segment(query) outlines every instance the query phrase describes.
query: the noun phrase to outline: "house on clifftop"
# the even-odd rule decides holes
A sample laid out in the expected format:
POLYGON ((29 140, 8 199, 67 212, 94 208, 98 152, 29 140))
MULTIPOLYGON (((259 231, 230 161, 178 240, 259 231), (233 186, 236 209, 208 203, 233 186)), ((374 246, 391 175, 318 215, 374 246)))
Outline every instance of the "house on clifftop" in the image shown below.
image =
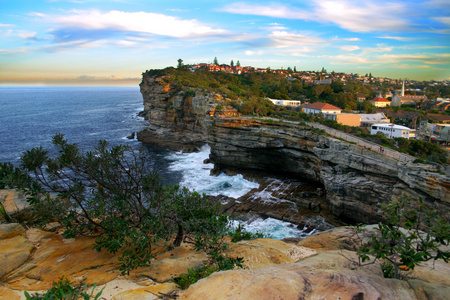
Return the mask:
POLYGON ((303 111, 308 114, 320 114, 318 113, 327 114, 340 114, 342 111, 342 109, 333 105, 326 103, 316 102, 304 106, 303 111))

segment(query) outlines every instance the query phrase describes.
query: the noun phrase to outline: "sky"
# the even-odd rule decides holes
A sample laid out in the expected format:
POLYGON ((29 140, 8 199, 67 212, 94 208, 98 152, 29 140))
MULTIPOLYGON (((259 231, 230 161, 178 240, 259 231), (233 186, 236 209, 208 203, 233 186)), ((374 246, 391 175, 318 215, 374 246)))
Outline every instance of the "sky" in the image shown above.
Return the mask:
POLYGON ((134 0, 0 0, 0 85, 138 85, 142 73, 149 69, 158 69, 176 65, 180 57, 184 64, 213 63, 215 56, 220 64, 240 61, 241 66, 278 69, 291 67, 299 70, 316 71, 324 68, 328 71, 363 74, 370 73, 375 77, 404 78, 415 80, 450 80, 450 0, 407 1, 387 0, 285 0, 281 1, 185 0, 146 1, 134 0))

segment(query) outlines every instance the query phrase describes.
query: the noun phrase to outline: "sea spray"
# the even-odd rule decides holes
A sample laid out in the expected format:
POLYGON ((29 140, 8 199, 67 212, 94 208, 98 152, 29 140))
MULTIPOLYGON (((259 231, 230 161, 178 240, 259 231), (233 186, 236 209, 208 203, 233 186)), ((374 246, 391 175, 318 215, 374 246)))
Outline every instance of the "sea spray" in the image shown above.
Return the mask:
POLYGON ((280 220, 275 219, 270 217, 265 219, 261 218, 258 218, 247 221, 233 220, 230 224, 230 228, 235 228, 239 225, 243 226, 244 230, 253 233, 262 233, 266 237, 276 239, 280 239, 292 237, 301 239, 315 233, 333 228, 334 226, 326 222, 323 217, 318 216, 307 220, 305 223, 312 225, 310 226, 303 226, 299 227, 294 224, 280 220))
MULTIPOLYGON (((260 184, 244 179, 242 175, 228 176, 223 173, 218 176, 211 176, 210 171, 214 166, 210 163, 204 163, 205 159, 209 158, 210 150, 209 146, 205 145, 197 153, 188 153, 178 152, 169 154, 166 158, 170 161, 169 166, 169 170, 173 172, 179 172, 183 175, 179 184, 195 191, 213 196, 224 195, 229 197, 238 198, 248 193, 251 189, 258 188, 260 184)), ((243 225, 245 230, 253 233, 260 232, 269 238, 280 239, 291 237, 303 238, 316 232, 332 228, 333 226, 325 222, 324 218, 319 217, 308 220, 305 224, 311 225, 299 228, 294 224, 272 218, 258 218, 247 221, 241 221, 235 220, 230 223, 231 228, 235 228, 239 224, 243 225)), ((259 197, 264 201, 287 201, 275 197, 270 194, 274 191, 269 192, 270 188, 267 188, 262 191, 256 193, 251 197, 259 197)), ((278 194, 283 194, 279 190, 278 194)))
POLYGON ((204 164, 205 159, 209 158, 210 150, 210 146, 206 145, 201 148, 199 152, 189 153, 177 152, 169 155, 167 158, 171 162, 169 166, 169 170, 182 172, 183 176, 180 185, 196 191, 200 193, 204 193, 211 196, 224 195, 229 197, 238 198, 247 193, 254 188, 258 188, 259 184, 257 183, 246 180, 242 175, 228 176, 223 173, 217 176, 210 175, 210 172, 214 165, 210 163, 204 164))

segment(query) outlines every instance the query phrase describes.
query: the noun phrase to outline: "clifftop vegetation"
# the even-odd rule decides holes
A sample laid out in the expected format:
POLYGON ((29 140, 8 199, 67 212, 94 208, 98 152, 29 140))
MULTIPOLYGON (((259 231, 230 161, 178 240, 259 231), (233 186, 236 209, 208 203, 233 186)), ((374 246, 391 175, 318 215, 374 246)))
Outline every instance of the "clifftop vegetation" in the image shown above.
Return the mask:
POLYGON ((150 70, 143 73, 149 76, 166 76, 164 80, 175 88, 180 90, 195 89, 207 90, 219 93, 224 95, 228 98, 236 100, 239 99, 243 102, 266 98, 298 100, 308 98, 311 102, 320 101, 327 102, 345 109, 358 109, 358 102, 355 93, 363 93, 369 97, 374 96, 374 91, 368 86, 366 86, 359 82, 350 82, 345 85, 339 81, 335 81, 328 85, 311 85, 303 83, 298 75, 292 75, 288 77, 286 75, 273 72, 251 72, 238 75, 224 72, 212 72, 205 70, 198 70, 192 73, 188 68, 184 67, 176 69, 171 67, 161 70, 150 70))

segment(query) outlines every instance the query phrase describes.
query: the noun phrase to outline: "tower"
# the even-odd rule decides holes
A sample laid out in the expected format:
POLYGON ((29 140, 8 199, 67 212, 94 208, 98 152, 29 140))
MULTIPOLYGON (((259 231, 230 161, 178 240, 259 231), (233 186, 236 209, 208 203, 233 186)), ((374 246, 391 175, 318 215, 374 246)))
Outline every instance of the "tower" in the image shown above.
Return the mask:
POLYGON ((401 92, 401 96, 405 96, 405 79, 403 79, 402 88, 401 92))

